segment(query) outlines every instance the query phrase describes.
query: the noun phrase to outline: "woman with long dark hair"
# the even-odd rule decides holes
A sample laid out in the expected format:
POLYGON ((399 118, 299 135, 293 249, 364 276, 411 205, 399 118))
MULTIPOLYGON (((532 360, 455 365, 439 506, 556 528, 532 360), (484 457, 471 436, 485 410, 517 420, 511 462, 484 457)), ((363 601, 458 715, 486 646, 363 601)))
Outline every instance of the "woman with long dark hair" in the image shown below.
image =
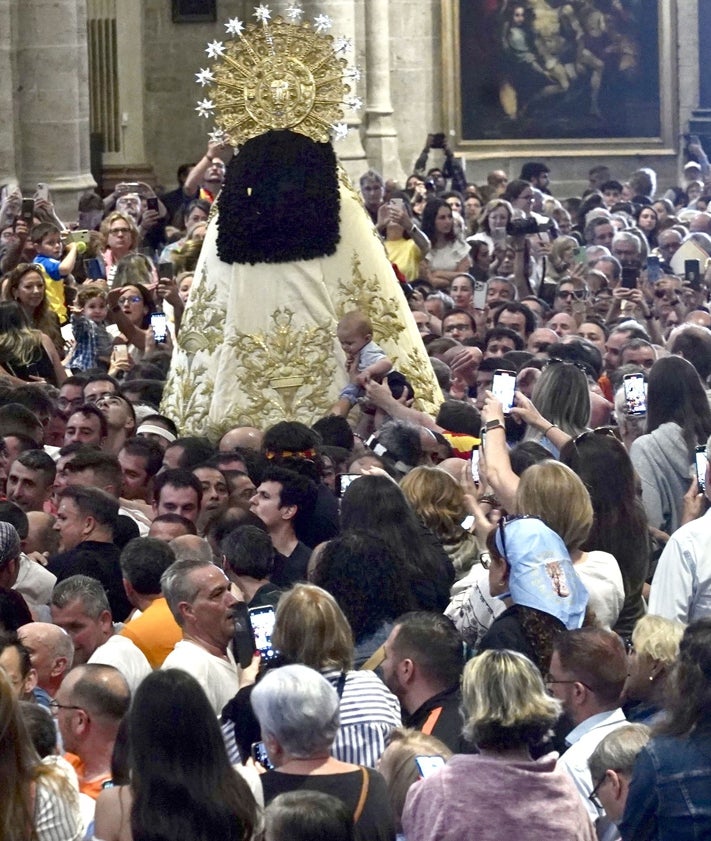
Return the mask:
POLYGON ((582 547, 584 551, 599 550, 612 554, 618 563, 624 584, 625 600, 613 630, 628 638, 636 622, 645 612, 642 589, 648 573, 649 561, 649 534, 646 514, 637 493, 634 470, 626 449, 613 435, 588 432, 569 442, 561 449, 560 460, 578 474, 588 489, 594 512, 592 527, 582 547))
POLYGON ((252 838, 257 821, 257 811, 254 797, 243 777, 230 765, 218 722, 203 690, 192 676, 181 669, 156 670, 144 680, 136 692, 129 713, 130 784, 105 790, 97 802, 94 834, 103 841, 222 841, 247 841, 252 838))
POLYGON ((619 826, 623 841, 651 841, 655 839, 682 841, 711 837, 711 618, 704 618, 688 626, 681 640, 678 660, 669 680, 670 686, 664 717, 654 732, 652 740, 643 748, 635 764, 623 820, 619 826))
POLYGON ((684 495, 688 490, 696 445, 705 445, 711 432, 711 411, 701 380, 692 364, 680 356, 670 356, 657 361, 650 370, 648 382, 646 434, 635 440, 630 447, 630 457, 642 483, 642 498, 650 525, 670 534, 681 525, 684 495))
POLYGON ((423 232, 429 239, 431 247, 425 258, 428 271, 427 278, 436 289, 448 289, 454 277, 458 274, 467 272, 471 264, 468 247, 461 234, 456 231, 452 209, 443 199, 429 199, 423 212, 421 226, 423 232))
POLYGON ((415 601, 414 609, 444 611, 449 601, 449 592, 454 580, 454 568, 451 561, 432 533, 421 524, 400 488, 391 479, 381 476, 363 476, 351 484, 342 499, 341 512, 341 527, 343 532, 355 530, 373 533, 380 537, 399 560, 405 584, 409 587, 415 601))

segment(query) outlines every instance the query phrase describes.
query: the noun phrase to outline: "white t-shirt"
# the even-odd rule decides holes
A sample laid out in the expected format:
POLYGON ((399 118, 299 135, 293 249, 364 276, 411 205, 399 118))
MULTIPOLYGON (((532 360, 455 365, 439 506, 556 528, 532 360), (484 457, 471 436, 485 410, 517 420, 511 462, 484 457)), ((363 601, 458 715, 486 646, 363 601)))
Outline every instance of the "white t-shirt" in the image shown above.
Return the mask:
POLYGON ((223 708, 236 694, 239 688, 240 670, 234 659, 231 651, 227 649, 227 659, 217 657, 192 641, 180 640, 162 664, 161 669, 177 668, 190 673, 203 688, 216 715, 220 716, 223 708))
POLYGON ((129 639, 115 633, 102 645, 96 649, 87 662, 113 666, 121 673, 127 682, 132 695, 145 677, 152 672, 152 667, 142 651, 129 639))

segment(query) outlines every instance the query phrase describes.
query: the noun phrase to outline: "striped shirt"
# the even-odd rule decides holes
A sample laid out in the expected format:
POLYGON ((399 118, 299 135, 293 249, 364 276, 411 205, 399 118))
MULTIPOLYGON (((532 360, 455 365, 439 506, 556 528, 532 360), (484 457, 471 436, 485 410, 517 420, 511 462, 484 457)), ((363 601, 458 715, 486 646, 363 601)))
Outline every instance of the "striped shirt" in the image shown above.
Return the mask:
MULTIPOLYGON (((394 728, 401 726, 401 714, 399 701, 372 671, 348 671, 340 705, 340 725, 331 753, 338 759, 344 762, 371 767, 375 767, 386 746, 387 737, 394 728)), ((329 670, 321 673, 336 689, 341 675, 339 670, 329 670)))

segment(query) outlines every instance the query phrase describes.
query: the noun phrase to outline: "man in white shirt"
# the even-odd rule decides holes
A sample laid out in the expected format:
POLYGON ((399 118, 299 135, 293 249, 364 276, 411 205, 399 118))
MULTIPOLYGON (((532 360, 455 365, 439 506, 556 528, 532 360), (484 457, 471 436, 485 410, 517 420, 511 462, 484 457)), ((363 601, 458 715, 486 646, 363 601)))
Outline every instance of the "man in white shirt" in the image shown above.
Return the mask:
POLYGON ((141 681, 153 670, 142 651, 129 639, 116 633, 113 625, 111 611, 104 587, 96 579, 83 575, 73 575, 58 583, 53 591, 51 605, 52 621, 68 633, 74 645, 74 665, 92 663, 112 666, 120 672, 133 694, 141 681))
POLYGON ((205 691, 216 715, 220 715, 224 706, 234 697, 240 687, 240 670, 229 647, 235 632, 234 605, 238 602, 231 592, 229 582, 223 571, 209 561, 184 559, 175 562, 166 570, 161 579, 162 592, 175 619, 182 631, 182 638, 163 662, 162 669, 179 668, 192 674, 205 691))
MULTIPOLYGON (((705 515, 679 528, 672 534, 659 559, 650 590, 649 607, 650 613, 688 624, 700 618, 711 615, 711 509, 705 515)), ((709 483, 711 479, 711 467, 708 462, 705 473, 705 495, 709 500, 709 483)), ((711 437, 706 446, 707 460, 711 454, 711 437)))
POLYGON ((627 658, 621 638, 612 632, 596 628, 584 628, 566 632, 556 637, 546 682, 552 694, 562 702, 564 712, 575 726, 567 735, 566 742, 569 746, 559 760, 559 766, 569 774, 580 794, 596 827, 599 839, 616 838, 618 833, 607 817, 596 808, 589 798, 593 790, 593 784, 587 760, 605 735, 628 722, 618 702, 627 674, 627 658))

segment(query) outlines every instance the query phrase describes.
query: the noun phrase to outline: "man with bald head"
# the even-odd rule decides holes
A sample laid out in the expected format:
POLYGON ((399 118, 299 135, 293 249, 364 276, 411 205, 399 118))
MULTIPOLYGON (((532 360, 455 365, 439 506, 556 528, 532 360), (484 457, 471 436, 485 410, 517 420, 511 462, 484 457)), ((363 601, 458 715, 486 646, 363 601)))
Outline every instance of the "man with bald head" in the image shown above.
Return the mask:
POLYGON ((104 783, 112 778, 111 761, 119 725, 129 706, 130 700, 130 690, 125 680, 116 668, 101 664, 85 664, 76 667, 67 675, 59 688, 53 708, 68 760, 77 772, 80 792, 94 799, 98 798, 104 783))
POLYGON ((254 427, 246 426, 241 426, 232 429, 223 435, 219 443, 218 448, 219 452, 230 452, 241 447, 260 452, 261 448, 263 435, 262 431, 254 427))
POLYGON ((711 235, 711 214, 707 212, 700 212, 689 222, 689 229, 691 233, 697 233, 699 232, 709 234, 711 235))
POLYGON ((540 353, 546 349, 548 345, 556 343, 559 341, 558 335, 551 329, 546 327, 542 327, 534 330, 527 339, 527 351, 535 355, 540 353))
POLYGON ((43 622, 32 622, 20 627, 17 633, 20 640, 29 652, 32 666, 37 671, 37 685, 34 690, 35 699, 45 706, 49 706, 50 701, 54 699, 65 676, 72 667, 74 652, 73 642, 68 634, 55 624, 43 622))
POLYGON ((209 542, 204 538, 194 535, 187 534, 172 539, 169 543, 169 547, 173 550, 176 560, 188 559, 193 560, 200 560, 213 563, 215 561, 209 542))

